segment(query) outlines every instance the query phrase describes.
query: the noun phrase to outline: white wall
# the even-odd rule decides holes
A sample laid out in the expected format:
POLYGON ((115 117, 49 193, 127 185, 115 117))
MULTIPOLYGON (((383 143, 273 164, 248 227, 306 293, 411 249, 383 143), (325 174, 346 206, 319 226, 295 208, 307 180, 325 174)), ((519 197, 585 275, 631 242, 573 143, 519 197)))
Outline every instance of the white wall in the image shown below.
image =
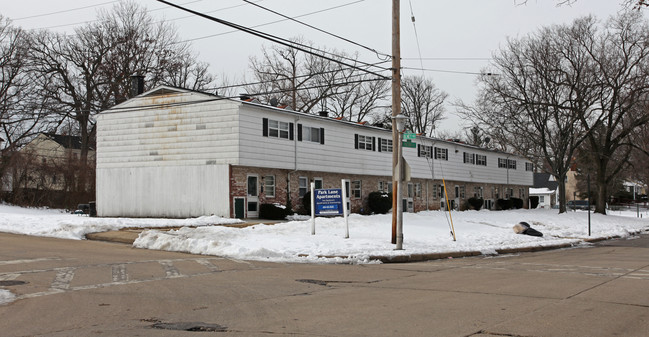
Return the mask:
MULTIPOLYGON (((240 110, 240 164, 246 166, 266 167, 290 169, 309 170, 327 172, 343 172, 352 174, 392 176, 392 153, 355 149, 355 134, 376 138, 376 146, 379 147, 378 138, 391 139, 391 131, 350 123, 341 122, 336 120, 287 112, 251 104, 243 104, 240 110), (325 129, 325 145, 304 141, 297 141, 297 130, 294 141, 263 136, 262 118, 297 124, 325 129), (297 152, 297 166, 295 158, 297 152)), ((449 160, 428 159, 418 156, 418 148, 404 148, 404 157, 411 168, 412 177, 430 179, 434 175, 434 179, 439 179, 498 184, 533 185, 533 172, 525 170, 525 159, 511 155, 482 149, 453 142, 417 138, 414 143, 436 147, 447 148, 449 160), (487 155, 487 166, 463 163, 463 154, 465 152, 487 155), (517 169, 498 168, 498 157, 517 160, 517 169)))
POLYGON ((139 97, 99 115, 97 126, 97 207, 99 216, 170 217, 188 217, 214 214, 229 217, 229 165, 238 163, 238 130, 237 102, 222 100, 193 104, 160 107, 160 104, 186 102, 215 98, 213 96, 188 92, 166 93, 162 95, 139 97), (140 108, 154 105, 156 109, 140 108))
POLYGON ((129 168, 97 168, 97 175, 97 194, 97 206, 98 216, 113 217, 159 217, 182 218, 206 215, 230 216, 229 207, 229 165, 203 165, 199 166, 133 167, 129 168))

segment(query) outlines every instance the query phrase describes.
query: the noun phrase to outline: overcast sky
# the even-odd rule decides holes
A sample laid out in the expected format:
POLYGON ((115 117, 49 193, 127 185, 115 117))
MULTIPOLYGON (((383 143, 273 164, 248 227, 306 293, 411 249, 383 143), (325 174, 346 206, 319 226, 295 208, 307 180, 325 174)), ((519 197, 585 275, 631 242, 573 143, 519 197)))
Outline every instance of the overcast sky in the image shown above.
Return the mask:
MULTIPOLYGON (((603 20, 622 9, 621 0, 579 0, 569 6, 556 7, 556 0, 528 0, 526 5, 520 5, 521 0, 402 0, 401 5, 401 42, 403 67, 421 68, 415 32, 411 18, 411 8, 414 16, 423 65, 426 71, 405 69, 404 75, 424 75, 449 94, 449 103, 460 99, 468 103, 474 101, 476 74, 488 64, 491 54, 510 37, 520 37, 547 25, 567 23, 580 16, 593 15, 603 20)), ((387 54, 391 54, 391 0, 260 0, 258 4, 291 17, 300 16, 299 20, 387 54)), ((246 74, 249 79, 248 58, 259 53, 263 45, 270 46, 268 42, 199 17, 193 17, 177 9, 169 8, 154 0, 137 0, 157 18, 170 20, 177 27, 180 37, 192 41, 193 47, 200 55, 201 60, 210 63, 212 72, 235 83, 241 82, 246 74)), ((374 53, 288 20, 266 25, 283 18, 238 0, 169 0, 195 10, 246 26, 264 25, 256 29, 286 38, 301 36, 316 46, 359 53, 361 60, 370 63, 381 61, 374 53)), ((97 0, 74 1, 70 0, 26 0, 14 1, 2 0, 0 14, 14 20, 14 24, 28 29, 45 28, 62 32, 72 32, 75 26, 94 19, 97 10, 110 8, 119 1, 97 0)), ((462 128, 462 120, 455 115, 455 107, 447 105, 447 119, 441 125, 440 130, 457 130, 462 128)))

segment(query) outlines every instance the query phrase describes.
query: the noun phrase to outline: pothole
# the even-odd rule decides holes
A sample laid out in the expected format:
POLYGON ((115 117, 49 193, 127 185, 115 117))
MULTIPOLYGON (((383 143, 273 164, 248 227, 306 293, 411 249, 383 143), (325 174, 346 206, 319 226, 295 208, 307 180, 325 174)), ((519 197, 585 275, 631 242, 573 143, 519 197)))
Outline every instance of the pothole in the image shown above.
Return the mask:
POLYGON ((0 287, 13 286, 26 284, 28 282, 23 281, 9 280, 4 280, 0 281, 0 287))
POLYGON ((181 331, 200 332, 226 332, 228 331, 227 327, 216 324, 212 324, 200 322, 185 322, 167 323, 163 323, 159 322, 152 325, 152 328, 158 329, 171 330, 181 331))

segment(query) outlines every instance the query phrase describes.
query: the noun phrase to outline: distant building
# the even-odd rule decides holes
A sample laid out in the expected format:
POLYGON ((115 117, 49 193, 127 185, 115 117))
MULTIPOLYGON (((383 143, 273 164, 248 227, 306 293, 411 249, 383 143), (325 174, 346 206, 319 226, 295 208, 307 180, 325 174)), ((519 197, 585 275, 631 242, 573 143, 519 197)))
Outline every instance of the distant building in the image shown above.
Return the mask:
POLYGON ((36 137, 16 152, 11 154, 3 178, 3 191, 10 193, 15 202, 33 205, 43 205, 57 207, 73 207, 78 198, 88 201, 94 193, 94 148, 88 152, 88 164, 84 166, 80 164, 81 141, 79 136, 60 135, 51 133, 39 133, 36 137), (87 175, 86 186, 78 186, 80 174, 87 175), (75 192, 77 196, 72 195, 75 192))
MULTIPOLYGON (((292 204, 293 209, 299 209, 312 181, 319 188, 340 188, 342 178, 347 180, 352 212, 368 212, 367 197, 371 191, 391 191, 393 142, 390 130, 331 118, 325 114, 313 115, 261 104, 248 100, 236 100, 162 85, 101 113, 97 117, 97 208, 99 216, 163 217, 187 217, 213 214, 226 217, 254 218, 259 216, 260 205, 266 203, 292 204)), ((473 196, 485 198, 485 208, 492 208, 496 200, 514 197, 527 200, 527 192, 533 181, 533 164, 521 157, 452 141, 417 136, 410 147, 404 148, 404 157, 411 168, 411 181, 404 186, 404 211, 432 210, 447 207, 443 192, 443 178, 448 191, 449 204, 464 210, 468 198, 473 196)))

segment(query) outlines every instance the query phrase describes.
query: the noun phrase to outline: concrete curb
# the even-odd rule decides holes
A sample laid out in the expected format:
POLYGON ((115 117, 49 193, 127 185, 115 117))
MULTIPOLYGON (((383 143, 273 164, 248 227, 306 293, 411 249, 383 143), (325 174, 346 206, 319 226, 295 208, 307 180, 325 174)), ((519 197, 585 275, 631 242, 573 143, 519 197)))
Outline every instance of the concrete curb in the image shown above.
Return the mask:
MULTIPOLYGON (((369 260, 374 261, 378 260, 383 263, 404 263, 437 260, 478 256, 489 256, 479 251, 460 251, 458 252, 427 253, 392 256, 382 256, 384 255, 369 256, 369 260)), ((86 235, 86 239, 91 240, 120 243, 132 245, 135 240, 143 230, 148 229, 168 230, 173 228, 148 228, 136 229, 131 228, 118 231, 110 231, 106 232, 90 233, 86 235)), ((585 242, 590 243, 622 238, 619 236, 610 236, 608 237, 602 237, 582 239, 578 242, 544 246, 538 246, 498 249, 496 250, 497 254, 512 254, 570 248, 585 242)), ((319 254, 318 258, 333 258, 348 259, 350 256, 320 256, 319 254)), ((642 234, 645 231, 638 231, 629 234, 636 235, 642 234)), ((308 257, 308 254, 299 254, 298 257, 308 257)))

